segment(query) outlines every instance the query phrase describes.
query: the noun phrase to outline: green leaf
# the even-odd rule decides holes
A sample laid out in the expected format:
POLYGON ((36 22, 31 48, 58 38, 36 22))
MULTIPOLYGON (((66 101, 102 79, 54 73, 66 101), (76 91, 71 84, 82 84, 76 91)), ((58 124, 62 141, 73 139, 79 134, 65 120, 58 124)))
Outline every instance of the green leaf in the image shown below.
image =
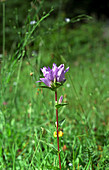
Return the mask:
POLYGON ((47 86, 37 86, 37 88, 47 88, 51 90, 51 88, 47 86))
POLYGON ((56 104, 55 106, 57 109, 66 105, 68 105, 68 103, 63 103, 61 104, 56 104))
POLYGON ((64 124, 65 120, 65 118, 60 121, 59 122, 59 126, 62 126, 64 124))

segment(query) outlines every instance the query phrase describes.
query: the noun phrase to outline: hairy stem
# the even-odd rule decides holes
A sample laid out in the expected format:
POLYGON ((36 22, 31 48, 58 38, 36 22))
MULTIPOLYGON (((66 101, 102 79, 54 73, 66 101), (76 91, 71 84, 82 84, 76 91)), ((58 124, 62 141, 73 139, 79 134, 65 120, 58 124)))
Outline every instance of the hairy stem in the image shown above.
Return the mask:
MULTIPOLYGON (((59 163, 59 167, 61 170, 61 162, 60 155, 59 146, 59 142, 58 129, 58 109, 56 107, 56 117, 57 131, 57 141, 58 151, 59 163)), ((55 101, 57 105, 57 91, 55 91, 55 101)))

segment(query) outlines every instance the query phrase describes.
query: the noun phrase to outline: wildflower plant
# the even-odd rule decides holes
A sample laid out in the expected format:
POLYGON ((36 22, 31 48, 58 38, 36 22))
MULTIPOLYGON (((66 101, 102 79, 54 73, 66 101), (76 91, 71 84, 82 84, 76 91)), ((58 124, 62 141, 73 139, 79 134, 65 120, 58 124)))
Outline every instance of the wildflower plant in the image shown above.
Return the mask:
POLYGON ((49 66, 48 68, 46 67, 41 68, 41 70, 43 74, 44 78, 40 78, 40 80, 36 82, 41 82, 45 84, 43 87, 42 85, 39 87, 43 88, 47 88, 55 92, 55 100, 56 116, 56 126, 57 130, 58 131, 54 132, 54 137, 57 137, 58 154, 59 160, 59 167, 61 170, 61 160, 60 156, 59 141, 59 137, 62 137, 63 136, 63 132, 61 131, 59 131, 58 126, 59 128, 58 117, 58 109, 63 106, 67 105, 67 103, 62 103, 63 97, 62 95, 60 98, 58 103, 57 100, 57 89, 62 86, 65 82, 66 81, 65 77, 65 73, 69 71, 69 66, 65 71, 64 64, 61 64, 58 68, 57 66, 54 62, 52 68, 52 70, 49 66))

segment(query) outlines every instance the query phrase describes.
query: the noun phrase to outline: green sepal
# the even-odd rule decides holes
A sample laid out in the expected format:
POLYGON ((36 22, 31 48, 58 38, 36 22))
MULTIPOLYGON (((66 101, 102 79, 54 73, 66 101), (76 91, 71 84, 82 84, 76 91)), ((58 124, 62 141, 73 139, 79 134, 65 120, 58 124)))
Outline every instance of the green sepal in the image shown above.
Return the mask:
POLYGON ((45 86, 37 86, 37 88, 49 88, 51 87, 45 86))
POLYGON ((51 90, 56 91, 56 89, 63 85, 63 82, 59 83, 61 82, 55 82, 51 84, 51 90))
POLYGON ((63 103, 61 104, 55 104, 55 106, 58 110, 61 106, 62 107, 66 105, 68 105, 68 103, 63 103))
POLYGON ((53 91, 56 91, 56 89, 63 85, 63 82, 59 83, 61 82, 54 82, 56 83, 52 83, 51 86, 51 87, 40 85, 42 86, 37 86, 37 88, 47 88, 53 91))
POLYGON ((51 88, 47 86, 37 86, 37 88, 47 88, 51 90, 51 88))

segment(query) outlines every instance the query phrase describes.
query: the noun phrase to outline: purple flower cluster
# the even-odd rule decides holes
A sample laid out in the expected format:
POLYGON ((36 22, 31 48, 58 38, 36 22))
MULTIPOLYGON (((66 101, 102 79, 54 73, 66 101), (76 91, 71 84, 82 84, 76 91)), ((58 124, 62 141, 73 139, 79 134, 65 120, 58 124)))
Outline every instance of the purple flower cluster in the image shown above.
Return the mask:
POLYGON ((44 78, 40 78, 40 81, 37 82, 43 82, 46 86, 51 87, 53 87, 58 82, 62 84, 66 81, 65 77, 65 73, 69 71, 69 66, 65 71, 64 64, 61 64, 58 68, 57 66, 54 62, 52 68, 52 69, 45 67, 41 68, 41 70, 43 74, 44 78))

